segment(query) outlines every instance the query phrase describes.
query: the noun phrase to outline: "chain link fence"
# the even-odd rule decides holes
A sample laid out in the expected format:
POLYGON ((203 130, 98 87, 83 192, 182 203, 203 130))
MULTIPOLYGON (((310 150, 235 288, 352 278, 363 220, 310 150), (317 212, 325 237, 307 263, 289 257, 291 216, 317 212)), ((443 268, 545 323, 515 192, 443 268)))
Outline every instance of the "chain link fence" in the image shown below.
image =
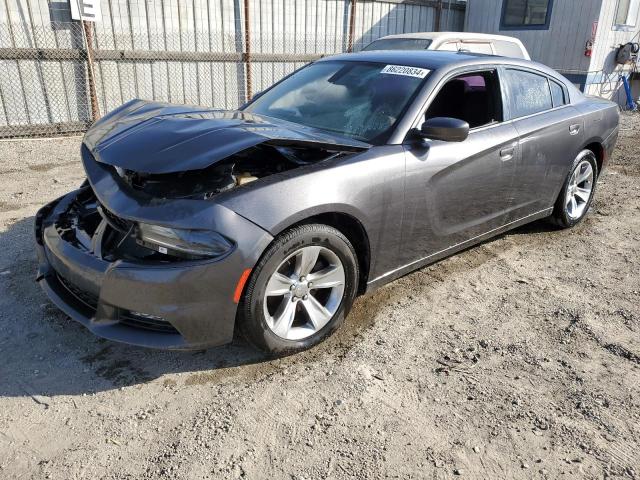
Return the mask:
POLYGON ((59 135, 85 131, 95 119, 132 98, 227 109, 237 108, 252 96, 301 66, 322 56, 359 49, 380 36, 396 33, 433 30, 438 14, 442 30, 461 30, 464 20, 464 4, 444 1, 439 13, 434 0, 414 0, 406 3, 374 1, 305 0, 266 0, 242 2, 238 0, 102 0, 102 22, 91 24, 71 20, 67 3, 42 0, 16 0, 17 9, 0 10, 0 138, 59 135))
POLYGON ((49 28, 36 28, 31 31, 30 42, 25 42, 15 33, 16 25, 8 24, 0 24, 0 138, 37 134, 46 135, 84 131, 91 123, 91 112, 88 104, 87 71, 86 52, 80 23, 52 24, 49 28))

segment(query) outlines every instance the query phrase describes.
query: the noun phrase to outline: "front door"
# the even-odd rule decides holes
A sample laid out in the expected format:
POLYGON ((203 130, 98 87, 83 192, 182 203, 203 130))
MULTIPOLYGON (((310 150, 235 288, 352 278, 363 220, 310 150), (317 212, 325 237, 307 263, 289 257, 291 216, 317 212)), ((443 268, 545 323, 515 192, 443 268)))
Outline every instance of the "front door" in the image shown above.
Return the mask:
POLYGON ((424 259, 498 228, 505 224, 513 204, 512 189, 516 162, 519 158, 518 133, 513 124, 502 122, 502 98, 496 71, 481 71, 456 76, 446 82, 425 112, 425 118, 440 117, 454 117, 467 121, 471 127, 469 137, 461 143, 434 141, 419 142, 409 141, 405 144, 406 166, 405 215, 403 223, 404 264, 424 259))

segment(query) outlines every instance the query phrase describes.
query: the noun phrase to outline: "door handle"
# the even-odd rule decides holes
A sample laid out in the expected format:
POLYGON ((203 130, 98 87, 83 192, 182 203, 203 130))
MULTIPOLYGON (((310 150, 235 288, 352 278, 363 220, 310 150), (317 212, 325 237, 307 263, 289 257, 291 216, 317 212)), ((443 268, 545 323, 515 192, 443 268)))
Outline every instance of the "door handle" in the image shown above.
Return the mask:
POLYGON ((574 125, 570 125, 569 130, 570 135, 575 135, 579 133, 580 129, 580 125, 578 124, 572 124, 574 125))
POLYGON ((499 153, 501 160, 506 161, 512 159, 514 155, 515 147, 511 146, 512 147, 508 147, 501 149, 499 153))

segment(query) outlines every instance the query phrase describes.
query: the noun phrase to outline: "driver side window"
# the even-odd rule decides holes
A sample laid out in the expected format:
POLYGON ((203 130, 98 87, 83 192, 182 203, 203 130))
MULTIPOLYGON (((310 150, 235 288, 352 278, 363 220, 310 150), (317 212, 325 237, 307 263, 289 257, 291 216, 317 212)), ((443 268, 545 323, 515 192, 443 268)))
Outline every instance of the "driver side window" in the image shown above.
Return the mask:
POLYGON ((502 103, 497 73, 495 70, 462 74, 447 81, 430 104, 426 112, 425 119, 437 117, 448 117, 460 119, 466 121, 471 129, 502 121, 502 103))

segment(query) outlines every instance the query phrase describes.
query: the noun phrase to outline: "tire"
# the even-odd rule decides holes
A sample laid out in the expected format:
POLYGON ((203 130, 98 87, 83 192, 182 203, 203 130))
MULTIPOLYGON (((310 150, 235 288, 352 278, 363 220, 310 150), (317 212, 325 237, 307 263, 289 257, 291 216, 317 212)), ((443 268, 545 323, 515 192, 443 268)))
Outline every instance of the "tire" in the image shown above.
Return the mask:
POLYGON ((582 150, 574 160, 557 199, 551 216, 552 222, 562 228, 570 228, 581 222, 586 215, 591 205, 595 193, 598 174, 596 158, 594 153, 590 150, 582 150), (574 180, 582 178, 580 174, 584 176, 585 172, 589 171, 589 166, 591 174, 590 181, 582 181, 575 184, 574 180), (576 202, 574 205, 569 199, 571 194, 576 202), (589 190, 588 197, 584 191, 589 190), (576 171, 580 168, 580 172, 576 171))
POLYGON ((270 354, 279 356, 291 354, 311 348, 329 336, 341 325, 349 311, 356 295, 359 275, 357 258, 353 247, 347 238, 337 229, 323 224, 308 224, 293 228, 279 235, 267 249, 253 270, 239 306, 239 329, 250 344, 270 354), (316 252, 318 261, 309 267, 316 252), (311 288, 320 285, 325 288, 311 288))

